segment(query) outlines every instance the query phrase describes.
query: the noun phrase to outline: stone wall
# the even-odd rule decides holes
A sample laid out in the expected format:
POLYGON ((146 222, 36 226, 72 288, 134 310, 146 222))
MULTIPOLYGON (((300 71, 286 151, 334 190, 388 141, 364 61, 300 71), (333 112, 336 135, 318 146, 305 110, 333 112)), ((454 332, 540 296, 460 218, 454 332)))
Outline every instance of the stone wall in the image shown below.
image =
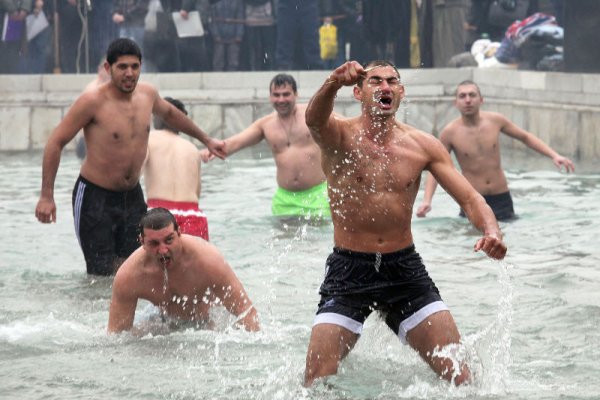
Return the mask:
MULTIPOLYGON (((406 86, 406 98, 398 114, 399 119, 436 135, 447 122, 458 116, 452 102, 456 83, 470 78, 480 85, 484 98, 484 109, 502 112, 519 125, 534 133, 561 153, 578 161, 587 162, 600 158, 600 74, 572 74, 509 70, 464 68, 460 69, 445 69, 401 70, 402 79, 406 86)), ((192 119, 212 136, 224 138, 238 132, 256 119, 272 110, 268 102, 268 85, 274 72, 212 73, 145 74, 142 79, 153 83, 160 91, 161 95, 179 98, 187 105, 192 119)), ((25 151, 42 149, 52 130, 87 83, 95 78, 91 75, 2 75, 0 79, 0 151, 25 151)), ((306 102, 329 74, 325 71, 297 71, 292 73, 298 82, 300 102, 306 102)), ((360 109, 349 87, 339 92, 336 102, 336 111, 347 116, 357 115, 360 109)), ((525 148, 520 142, 505 137, 502 142, 503 148, 516 149, 525 148)), ((259 147, 250 151, 268 155, 267 146, 259 147)))

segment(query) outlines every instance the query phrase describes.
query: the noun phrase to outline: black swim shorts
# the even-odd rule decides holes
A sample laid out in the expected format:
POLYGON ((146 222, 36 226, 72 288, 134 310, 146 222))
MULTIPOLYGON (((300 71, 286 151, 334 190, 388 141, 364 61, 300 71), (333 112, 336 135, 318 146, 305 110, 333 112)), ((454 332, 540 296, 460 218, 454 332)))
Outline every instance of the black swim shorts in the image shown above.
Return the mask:
POLYGON ((147 210, 142 189, 139 183, 132 190, 121 192, 107 190, 92 183, 80 176, 75 184, 72 198, 75 229, 78 240, 84 255, 88 274, 103 275, 110 275, 115 272, 116 260, 120 258, 126 258, 139 247, 138 236, 138 223, 147 210))
POLYGON ((389 326, 399 337, 402 342, 406 344, 406 333, 432 314, 448 309, 442 300, 438 290, 428 274, 420 256, 413 245, 402 250, 391 253, 364 253, 335 248, 327 259, 325 278, 320 288, 321 298, 314 324, 329 323, 341 326, 357 334, 361 334, 364 322, 373 310, 377 310, 389 326))
MULTIPOLYGON (((495 216, 498 221, 507 221, 519 218, 514 211, 512 198, 510 192, 505 192, 500 194, 490 195, 483 195, 486 202, 490 207, 494 213, 495 216)), ((462 217, 466 217, 464 212, 461 208, 459 215, 462 217)))

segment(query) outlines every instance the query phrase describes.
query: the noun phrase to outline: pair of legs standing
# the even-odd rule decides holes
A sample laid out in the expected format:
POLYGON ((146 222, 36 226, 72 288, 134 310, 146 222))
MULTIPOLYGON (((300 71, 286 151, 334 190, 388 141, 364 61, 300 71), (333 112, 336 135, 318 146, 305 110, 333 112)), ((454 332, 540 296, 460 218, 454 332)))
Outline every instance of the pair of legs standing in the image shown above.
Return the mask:
POLYGON ((453 319, 427 272, 420 256, 412 245, 392 253, 365 253, 336 248, 327 260, 325 278, 320 290, 321 298, 313 327, 306 360, 305 385, 309 387, 315 379, 336 373, 339 364, 355 345, 361 333, 364 322, 375 309, 384 317, 386 323, 398 336, 401 341, 415 349, 439 376, 458 385, 470 381, 470 371, 463 362, 455 371, 455 360, 436 351, 460 343, 460 335, 453 319))
MULTIPOLYGON (((459 371, 454 371, 452 359, 435 356, 434 351, 460 342, 460 334, 449 311, 440 311, 431 315, 410 331, 407 336, 407 343, 418 352, 422 359, 428 363, 432 370, 441 377, 458 385, 470 382, 470 372, 466 364, 462 364, 459 371)), ((304 381, 305 386, 309 386, 318 378, 336 374, 339 364, 350 352, 358 340, 359 335, 339 325, 324 323, 313 326, 307 354, 304 381)))

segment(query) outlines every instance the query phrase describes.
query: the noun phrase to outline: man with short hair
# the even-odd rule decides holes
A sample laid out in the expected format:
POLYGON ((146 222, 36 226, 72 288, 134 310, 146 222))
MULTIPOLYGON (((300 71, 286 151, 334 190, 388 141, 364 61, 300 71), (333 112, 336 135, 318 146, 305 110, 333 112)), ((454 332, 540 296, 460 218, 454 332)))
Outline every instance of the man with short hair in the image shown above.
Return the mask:
MULTIPOLYGON (((178 131, 159 117, 155 116, 153 121, 155 130, 151 131, 148 143, 148 151, 143 169, 148 208, 164 207, 169 210, 175 217, 182 233, 193 235, 209 240, 207 217, 198 206, 201 188, 201 159, 200 152, 194 144, 180 136, 178 131)), ((186 115, 188 114, 183 102, 166 96, 164 99, 186 115)))
MULTIPOLYGON (((296 82, 292 76, 287 74, 278 74, 270 82, 270 101, 275 111, 257 120, 241 132, 225 140, 225 151, 230 155, 244 148, 257 144, 264 139, 269 144, 276 164, 278 188, 272 199, 272 215, 283 217, 292 216, 317 217, 329 217, 330 213, 327 195, 327 186, 324 173, 321 168, 321 151, 311 136, 305 121, 306 105, 296 103, 298 95, 296 82)), ((203 152, 206 160, 208 152, 203 152)))
POLYGON ((475 243, 474 251, 481 250, 494 259, 504 259, 507 249, 502 240, 502 235, 492 212, 483 199, 454 167, 446 150, 435 137, 396 120, 395 115, 404 96, 404 88, 397 68, 387 61, 377 60, 364 67, 354 61, 346 63, 337 68, 312 98, 306 110, 306 122, 315 140, 322 149, 323 169, 327 177, 331 202, 335 249, 327 259, 324 281, 320 288, 321 297, 313 326, 307 353, 304 383, 308 387, 316 379, 337 373, 338 365, 354 346, 362 332, 363 322, 375 309, 402 341, 413 347, 439 376, 458 385, 470 381, 470 371, 464 360, 455 360, 436 350, 459 345, 460 335, 453 319, 415 248, 411 229, 412 209, 418 191, 422 170, 429 170, 465 210, 473 224, 485 235, 475 243), (354 98, 361 102, 361 116, 341 120, 332 114, 335 98, 340 88, 353 85, 354 98))
MULTIPOLYGON (((564 167, 566 172, 574 172, 574 165, 571 160, 559 154, 533 134, 519 127, 502 114, 494 112, 481 111, 480 106, 484 102, 479 87, 473 81, 467 80, 460 83, 456 90, 454 104, 462 115, 449 123, 442 131, 439 138, 449 153, 454 152, 463 175, 484 198, 493 211, 497 219, 501 221, 506 221, 516 218, 506 178, 501 166, 500 145, 500 133, 503 133, 522 142, 530 148, 552 159, 553 163, 560 169, 564 167)), ((423 218, 431 209, 431 201, 438 183, 430 174, 426 180, 424 197, 416 215, 423 218)), ((462 209, 459 214, 464 217, 465 213, 462 209)))
POLYGON ((249 331, 259 331, 260 327, 256 310, 235 273, 214 245, 192 236, 180 233, 174 216, 165 208, 156 208, 147 212, 140 221, 140 247, 124 262, 114 277, 107 332, 114 333, 132 329, 138 299, 144 299, 159 307, 163 316, 183 321, 192 321, 199 327, 211 327, 210 312, 212 307, 221 304, 231 313, 239 318, 235 323, 242 326, 249 331))
POLYGON ((56 222, 56 206, 54 200, 54 185, 63 147, 73 139, 79 130, 83 128, 87 151, 73 193, 73 208, 76 233, 85 258, 88 274, 109 275, 114 273, 123 259, 129 256, 137 247, 137 224, 147 208, 139 182, 142 165, 146 155, 151 114, 158 115, 172 126, 201 141, 218 157, 224 157, 223 142, 211 138, 175 107, 161 98, 155 88, 147 83, 138 83, 142 59, 140 50, 136 43, 128 39, 117 39, 110 44, 107 53, 105 68, 110 74, 110 81, 82 93, 50 136, 45 147, 42 168, 42 189, 35 213, 40 223, 56 222))

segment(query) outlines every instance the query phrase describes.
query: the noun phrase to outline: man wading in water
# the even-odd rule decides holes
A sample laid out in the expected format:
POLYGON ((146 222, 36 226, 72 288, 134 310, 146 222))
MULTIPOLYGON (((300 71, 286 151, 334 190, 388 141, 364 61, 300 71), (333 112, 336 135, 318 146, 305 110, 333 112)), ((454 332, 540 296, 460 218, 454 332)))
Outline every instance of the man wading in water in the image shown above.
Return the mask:
POLYGON ((337 373, 339 363, 351 350, 361 334, 364 320, 376 309, 402 342, 413 347, 438 375, 458 385, 470 381, 470 370, 464 362, 454 363, 452 359, 435 351, 446 347, 460 345, 460 334, 451 315, 414 246, 411 228, 412 210, 419 187, 422 170, 428 170, 463 208, 471 221, 484 235, 475 243, 474 250, 484 252, 493 259, 503 259, 507 250, 494 215, 482 197, 455 168, 444 146, 434 137, 396 120, 395 115, 405 92, 398 71, 390 62, 376 61, 368 64, 366 69, 353 60, 336 69, 310 101, 306 113, 306 123, 322 151, 322 166, 327 178, 334 230, 334 250, 327 260, 324 281, 320 288, 321 297, 314 323, 306 357, 305 386, 311 385, 315 379, 337 373), (334 100, 340 87, 354 85, 354 97, 361 102, 362 114, 358 117, 341 120, 332 115, 334 100))
POLYGON ((62 150, 66 144, 72 140, 80 129, 84 130, 87 153, 73 192, 73 209, 76 233, 85 258, 88 274, 109 275, 114 273, 124 258, 128 257, 139 245, 137 241, 137 225, 146 208, 139 180, 142 165, 146 156, 151 114, 157 115, 177 130, 182 131, 199 140, 214 154, 221 158, 225 157, 223 142, 211 138, 175 107, 160 97, 156 89, 148 83, 138 83, 142 60, 141 52, 136 43, 128 39, 117 39, 110 44, 107 53, 105 68, 110 74, 110 81, 82 93, 50 136, 45 147, 42 168, 42 185, 40 198, 36 207, 35 215, 41 223, 56 222, 56 206, 54 200, 54 185, 62 150))

